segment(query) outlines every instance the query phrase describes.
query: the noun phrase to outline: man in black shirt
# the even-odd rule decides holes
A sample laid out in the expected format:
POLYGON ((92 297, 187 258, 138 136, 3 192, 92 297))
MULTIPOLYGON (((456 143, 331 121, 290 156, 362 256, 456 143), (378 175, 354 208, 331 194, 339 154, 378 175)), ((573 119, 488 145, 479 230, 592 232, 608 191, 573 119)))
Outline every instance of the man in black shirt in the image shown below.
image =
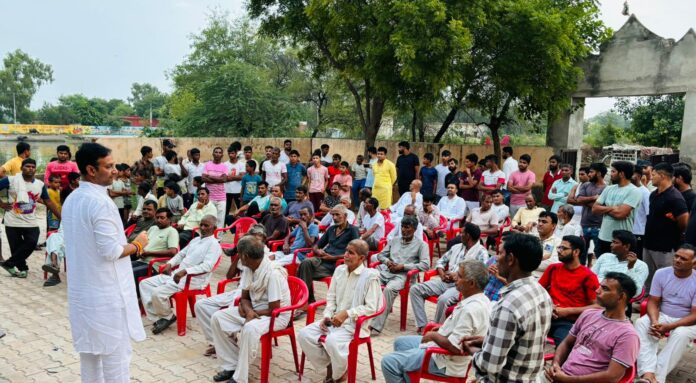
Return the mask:
POLYGON ((695 200, 696 200, 696 193, 691 187, 692 174, 691 173, 691 168, 688 164, 680 162, 672 165, 674 169, 674 186, 680 191, 686 202, 687 208, 690 214, 695 200))
POLYGON ((331 209, 330 213, 334 221, 334 225, 328 228, 326 232, 314 246, 312 257, 304 259, 299 266, 297 276, 304 281, 308 288, 309 292, 309 303, 315 302, 313 291, 313 281, 332 276, 336 266, 336 261, 343 258, 348 243, 354 239, 359 239, 360 235, 357 227, 350 225, 347 221, 347 210, 344 206, 339 204, 331 209))
POLYGON ((644 239, 643 260, 647 263, 649 270, 649 275, 645 286, 651 286, 652 278, 657 269, 671 266, 674 255, 674 250, 679 247, 682 241, 682 236, 686 229, 689 215, 685 201, 681 194, 673 185, 672 179, 674 172, 672 165, 665 163, 659 163, 651 170, 651 182, 657 189, 650 194, 650 208, 647 218, 644 239))
POLYGON ((396 162, 397 178, 398 190, 400 195, 408 192, 412 181, 415 180, 418 173, 420 165, 418 156, 410 152, 410 145, 408 141, 403 141, 398 144, 399 155, 396 162))
POLYGON ((454 158, 450 158, 448 161, 448 168, 450 172, 445 178, 445 185, 454 184, 459 186, 459 181, 463 176, 462 172, 457 171, 458 161, 454 158))

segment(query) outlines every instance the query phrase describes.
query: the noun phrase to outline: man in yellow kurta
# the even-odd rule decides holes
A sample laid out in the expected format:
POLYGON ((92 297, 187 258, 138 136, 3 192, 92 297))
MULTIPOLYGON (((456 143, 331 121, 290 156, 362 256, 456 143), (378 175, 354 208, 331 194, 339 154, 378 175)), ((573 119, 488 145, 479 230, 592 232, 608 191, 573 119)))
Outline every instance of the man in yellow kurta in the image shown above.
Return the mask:
POLYGON ((379 203, 379 206, 391 206, 392 202, 392 195, 393 185, 397 180, 396 169, 394 163, 386 158, 387 150, 385 147, 380 147, 377 151, 377 162, 372 166, 374 175, 374 185, 372 191, 373 197, 378 199, 379 203))

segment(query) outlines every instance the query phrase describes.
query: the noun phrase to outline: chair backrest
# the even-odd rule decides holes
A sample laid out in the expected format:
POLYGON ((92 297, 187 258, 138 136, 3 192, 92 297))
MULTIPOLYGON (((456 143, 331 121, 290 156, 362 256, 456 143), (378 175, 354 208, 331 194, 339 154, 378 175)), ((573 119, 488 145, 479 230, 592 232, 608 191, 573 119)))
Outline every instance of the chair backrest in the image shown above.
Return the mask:
POLYGON ((443 215, 441 213, 440 218, 440 222, 439 229, 444 230, 448 229, 447 228, 448 222, 447 218, 443 215))
POLYGON ((626 369, 626 371, 624 375, 619 382, 620 383, 630 383, 634 381, 635 375, 635 370, 636 372, 635 366, 631 366, 626 369))
POLYGON ((391 231, 395 228, 395 225, 391 222, 386 222, 385 220, 385 229, 384 238, 386 238, 391 231))
POLYGON ((234 222, 234 223, 231 227, 236 227, 233 243, 236 246, 239 240, 243 235, 247 233, 252 226, 258 222, 254 219, 249 217, 243 217, 234 222))
POLYGON ((307 303, 308 299, 308 289, 306 285, 303 280, 293 276, 288 276, 288 284, 291 295, 291 306, 298 308, 302 307, 307 303))
POLYGON ((125 232, 125 236, 127 237, 131 235, 135 229, 136 228, 136 224, 132 224, 126 228, 124 232, 125 232))
POLYGON ((389 209, 381 209, 380 212, 383 215, 385 223, 391 223, 391 216, 390 218, 391 213, 389 209))

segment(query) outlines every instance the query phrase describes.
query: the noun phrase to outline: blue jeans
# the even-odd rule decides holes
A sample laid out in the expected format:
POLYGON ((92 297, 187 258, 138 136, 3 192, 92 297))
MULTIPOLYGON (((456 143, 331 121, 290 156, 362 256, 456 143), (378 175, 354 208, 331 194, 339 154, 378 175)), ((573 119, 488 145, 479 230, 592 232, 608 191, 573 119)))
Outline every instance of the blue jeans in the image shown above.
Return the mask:
POLYGON ((563 340, 567 337, 571 329, 575 322, 565 319, 556 319, 551 321, 551 324, 548 335, 553 338, 556 346, 557 348, 563 340))
MULTIPOLYGON (((395 340, 394 347, 394 352, 384 356, 381 363, 383 375, 386 383, 399 383, 404 382, 411 383, 406 372, 420 370, 425 353, 425 349, 419 347, 422 337, 420 336, 401 336, 395 340)), ((428 373, 445 376, 445 370, 438 368, 435 364, 433 359, 430 360, 428 373)))
POLYGON ((360 203, 359 196, 359 191, 363 188, 365 187, 366 178, 361 180, 353 180, 352 187, 352 201, 354 206, 359 207, 360 203))
POLYGON ((598 235, 600 227, 583 227, 583 235, 585 243, 585 252, 580 255, 580 263, 583 265, 587 265, 588 252, 589 248, 590 242, 593 242, 594 244, 595 257, 597 258, 602 254, 597 254, 600 248, 598 235))

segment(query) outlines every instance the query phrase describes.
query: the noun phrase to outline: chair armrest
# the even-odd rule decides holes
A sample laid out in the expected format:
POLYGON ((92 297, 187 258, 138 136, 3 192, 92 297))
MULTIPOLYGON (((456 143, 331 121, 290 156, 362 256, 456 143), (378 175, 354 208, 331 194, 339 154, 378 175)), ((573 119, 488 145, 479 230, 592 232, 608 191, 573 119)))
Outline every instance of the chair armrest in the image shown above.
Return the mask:
POLYGON ((234 277, 236 278, 227 279, 220 281, 217 286, 217 290, 216 294, 220 294, 224 293, 226 287, 229 283, 238 282, 239 282, 241 278, 239 277, 234 277))
POLYGON ((284 240, 270 240, 272 241, 268 241, 268 246, 270 247, 271 251, 276 252, 280 247, 281 249, 284 243, 284 240))
POLYGON ((430 331, 437 331, 442 325, 435 322, 430 322, 423 328, 422 335, 424 335, 430 331))
POLYGON ((437 269, 432 269, 434 270, 428 270, 424 273, 423 282, 428 281, 434 277, 439 275, 438 274, 437 269))
POLYGON ((421 281, 419 276, 420 270, 416 269, 413 269, 408 271, 405 283, 404 288, 407 292, 410 288, 410 284, 415 275, 417 279, 417 281, 421 281))
POLYGON ((313 248, 299 248, 301 249, 296 249, 293 253, 293 258, 291 264, 297 264, 297 257, 298 253, 302 252, 306 252, 307 253, 306 258, 309 258, 313 256, 313 248))
POLYGON ((648 299, 647 299, 642 302, 641 301, 640 310, 640 316, 645 316, 643 315, 647 314, 647 309, 648 299))
POLYGON ((355 331, 354 335, 353 340, 358 341, 360 337, 361 328, 364 322, 368 320, 376 317, 381 315, 385 311, 386 305, 386 299, 382 293, 382 303, 380 307, 371 315, 359 316, 356 321, 355 326, 355 331))
POLYGON ((377 261, 375 262, 369 263, 368 267, 371 268, 375 268, 381 264, 381 262, 377 261))
POLYGON ((319 300, 309 305, 307 311, 307 320, 306 324, 309 325, 315 322, 315 317, 317 308, 323 306, 327 304, 327 300, 319 300))

